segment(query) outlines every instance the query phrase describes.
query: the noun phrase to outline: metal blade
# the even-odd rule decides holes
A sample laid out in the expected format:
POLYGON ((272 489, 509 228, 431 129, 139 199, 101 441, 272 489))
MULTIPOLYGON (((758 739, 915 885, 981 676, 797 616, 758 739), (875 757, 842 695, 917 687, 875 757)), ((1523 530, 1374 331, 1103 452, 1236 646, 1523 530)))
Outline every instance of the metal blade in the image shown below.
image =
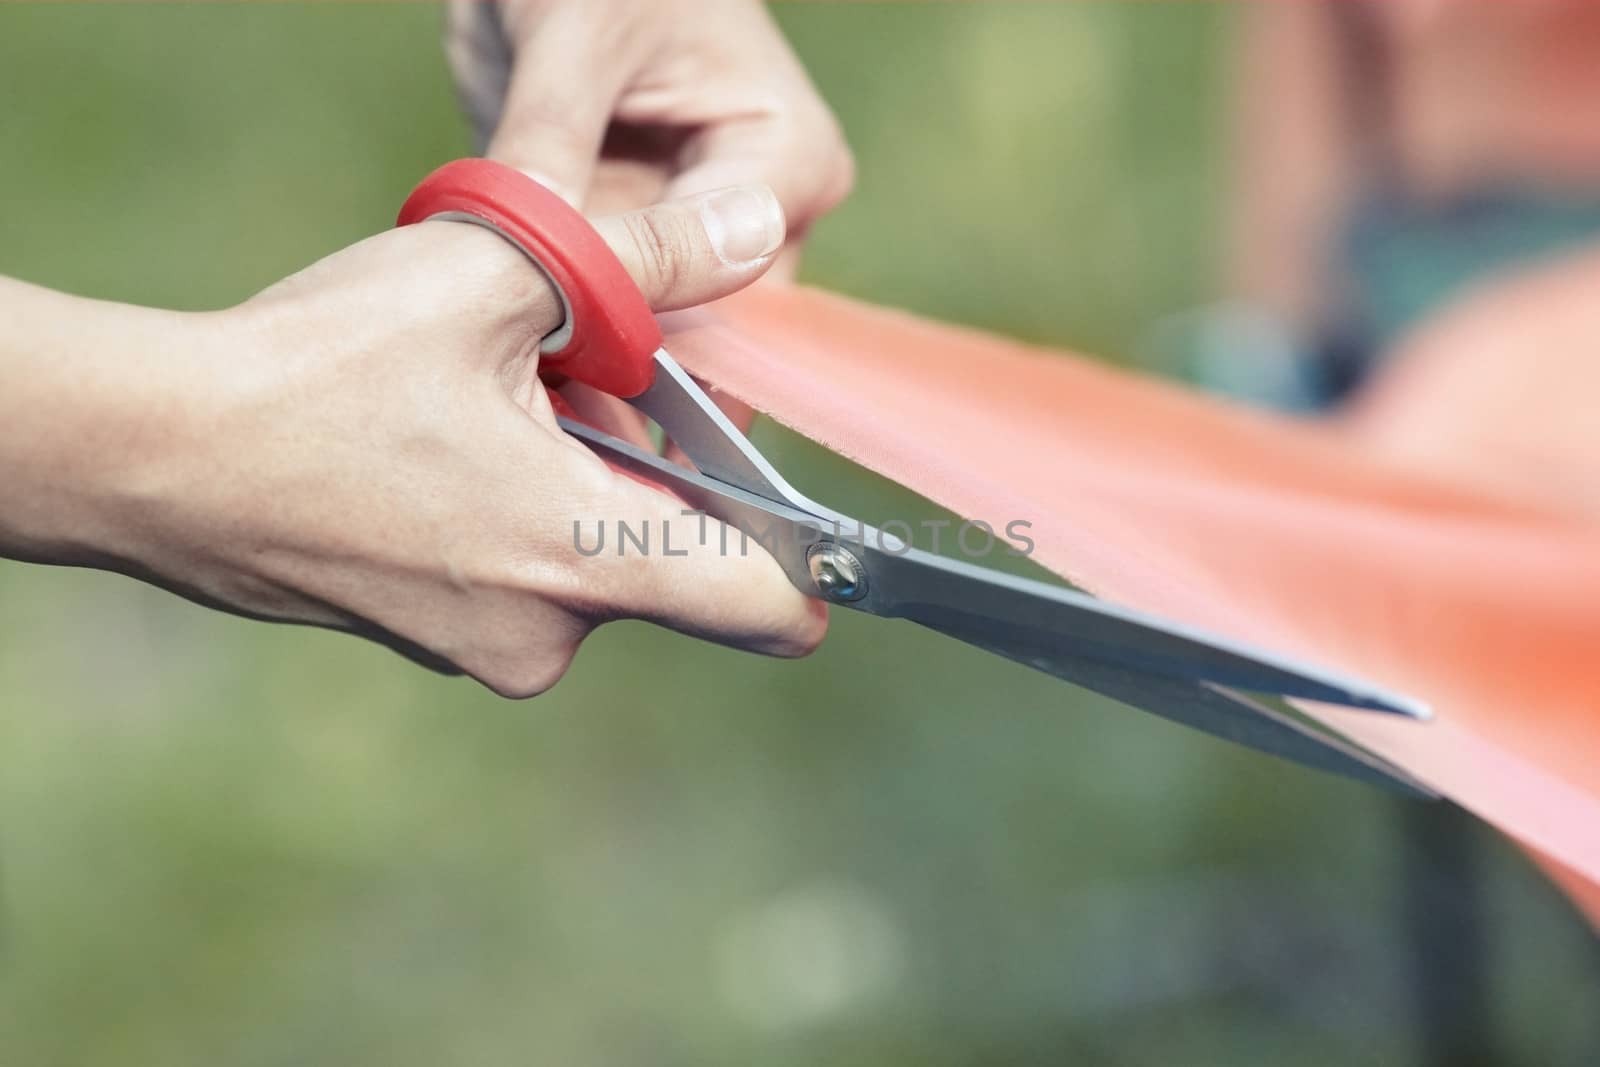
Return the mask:
POLYGON ((772 554, 796 587, 812 596, 819 592, 807 558, 818 544, 844 549, 863 565, 860 596, 840 605, 910 621, 1208 733, 1315 767, 1366 780, 1398 777, 1352 746, 1331 740, 1225 691, 1235 689, 1286 695, 1422 719, 1430 714, 1424 704, 1377 686, 1096 599, 1076 591, 1008 575, 915 550, 892 537, 860 524, 834 525, 836 512, 821 516, 713 479, 581 424, 562 419, 563 427, 609 461, 677 492, 687 502, 749 535, 735 550, 755 551, 757 545, 772 554))
MULTIPOLYGON (((1374 779, 1368 774, 1357 773, 1347 762, 1342 768, 1326 768, 1345 776, 1376 783, 1410 796, 1431 800, 1441 799, 1441 794, 1397 765, 1359 745, 1337 731, 1318 722, 1307 720, 1299 710, 1286 702, 1282 702, 1284 710, 1271 706, 1261 698, 1207 683, 1203 687, 1217 696, 1257 714, 1276 719, 1291 729, 1301 732, 1327 749, 1338 750, 1355 763, 1363 764, 1381 780, 1374 779)), ((1299 762, 1306 762, 1296 756, 1287 756, 1299 762)))
POLYGON ((628 403, 655 421, 704 475, 770 500, 803 507, 810 502, 790 486, 699 385, 664 349, 658 349, 654 358, 656 367, 652 386, 628 403))
POLYGON ((906 618, 991 650, 1005 650, 1013 658, 1061 655, 1118 665, 1146 674, 1300 698, 1426 720, 1431 714, 1423 703, 1362 680, 1066 589, 914 550, 875 545, 870 527, 865 538, 845 545, 864 564, 869 583, 864 609, 880 615, 906 618))
POLYGON ((1305 766, 1418 798, 1437 799, 1437 794, 1402 770, 1333 733, 1317 730, 1243 695, 1205 683, 1195 684, 1149 675, 1118 666, 1059 655, 1040 661, 1023 659, 1004 649, 990 648, 993 653, 1022 662, 1114 700, 1216 736, 1305 766))

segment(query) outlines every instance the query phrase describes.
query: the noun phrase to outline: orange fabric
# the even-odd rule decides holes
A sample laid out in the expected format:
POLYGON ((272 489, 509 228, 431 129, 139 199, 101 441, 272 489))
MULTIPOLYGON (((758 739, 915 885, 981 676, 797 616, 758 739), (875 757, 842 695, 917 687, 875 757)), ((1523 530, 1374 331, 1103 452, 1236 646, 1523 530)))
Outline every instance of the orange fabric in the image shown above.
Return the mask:
POLYGON ((1038 562, 1108 598, 1360 674, 1431 702, 1437 717, 1427 725, 1324 707, 1307 710, 1530 846, 1600 923, 1600 662, 1600 532, 1586 521, 1443 475, 1366 443, 1384 419, 1370 414, 1368 430, 1299 421, 1236 407, 1126 372, 805 289, 768 286, 669 322, 668 347, 691 371, 785 424, 970 519, 1031 521, 1038 562))

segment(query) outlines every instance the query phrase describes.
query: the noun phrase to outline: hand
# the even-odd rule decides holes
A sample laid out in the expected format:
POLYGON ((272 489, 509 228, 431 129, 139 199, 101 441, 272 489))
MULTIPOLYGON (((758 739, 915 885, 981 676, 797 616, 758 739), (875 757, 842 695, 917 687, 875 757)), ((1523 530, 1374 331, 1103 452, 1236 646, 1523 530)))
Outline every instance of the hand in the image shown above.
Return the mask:
POLYGON ((838 125, 759 0, 506 0, 498 5, 479 0, 453 0, 448 51, 464 99, 483 136, 494 130, 488 155, 538 176, 589 212, 619 211, 735 184, 762 183, 773 187, 788 217, 791 243, 847 195, 853 180, 853 164, 838 125))
MULTIPOLYGON (((715 522, 706 537, 674 498, 614 473, 557 426, 536 375, 538 341, 559 323, 560 306, 544 277, 505 241, 477 227, 439 220, 381 234, 329 257, 230 311, 193 316, 97 304, 8 283, 0 286, 0 307, 19 310, 24 342, 0 340, 0 469, 9 490, 0 507, 0 554, 121 569, 212 605, 245 615, 333 627, 374 637, 434 666, 465 671, 508 697, 538 694, 561 677, 583 637, 602 621, 634 616, 735 646, 780 655, 803 655, 819 641, 826 623, 820 604, 801 595, 761 549, 723 554, 715 522), (652 526, 657 552, 616 555, 614 523, 652 526), (606 551, 589 558, 577 549, 574 523, 591 550, 600 520, 613 527, 606 551), (678 557, 659 552, 661 530, 670 525, 678 557)), ((658 311, 695 304, 740 288, 768 268, 782 239, 782 219, 769 191, 745 187, 596 223, 658 311)))

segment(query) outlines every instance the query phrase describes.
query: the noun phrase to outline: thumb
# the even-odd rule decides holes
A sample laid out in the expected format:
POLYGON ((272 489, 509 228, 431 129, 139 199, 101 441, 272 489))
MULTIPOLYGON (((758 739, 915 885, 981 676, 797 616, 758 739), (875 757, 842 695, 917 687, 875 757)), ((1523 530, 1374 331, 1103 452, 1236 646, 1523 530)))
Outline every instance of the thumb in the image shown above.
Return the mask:
POLYGON ((667 198, 690 196, 705 190, 753 182, 770 184, 787 216, 790 240, 802 240, 810 225, 837 207, 848 195, 854 183, 854 162, 836 122, 825 112, 815 108, 816 113, 796 117, 792 123, 780 123, 770 118, 747 118, 710 125, 695 133, 684 153, 693 163, 674 176, 664 193, 667 198))
POLYGON ((763 185, 746 185, 717 190, 691 198, 663 203, 629 213, 593 220, 596 227, 620 259, 655 311, 671 311, 704 303, 726 296, 748 285, 771 266, 785 239, 784 212, 771 189, 763 185))

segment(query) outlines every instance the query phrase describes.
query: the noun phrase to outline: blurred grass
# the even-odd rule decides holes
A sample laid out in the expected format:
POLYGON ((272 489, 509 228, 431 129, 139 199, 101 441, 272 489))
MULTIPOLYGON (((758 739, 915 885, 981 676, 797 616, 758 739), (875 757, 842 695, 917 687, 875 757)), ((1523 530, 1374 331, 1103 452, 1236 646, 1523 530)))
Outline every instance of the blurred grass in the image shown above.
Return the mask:
MULTIPOLYGON (((532 705, 506 704, 345 637, 227 620, 113 576, 0 566, 0 1064, 62 1064, 810 1064, 1405 1062, 1412 1043, 1383 797, 1224 747, 916 630, 839 615, 825 650, 803 664, 767 663, 629 624, 597 634, 562 687, 532 705)), ((818 283, 954 320, 1128 359, 1144 323, 1207 295, 1228 11, 1207 4, 796 4, 780 17, 849 132, 862 166, 858 195, 816 233, 807 272, 818 283)), ((0 5, 0 272, 90 295, 183 307, 229 304, 338 246, 382 228, 416 177, 467 148, 438 52, 439 12, 429 4, 190 5, 0 5)), ((1584 1039, 1584 937, 1560 899, 1496 840, 1492 884, 1497 1013, 1520 1062, 1557 1063, 1584 1039)), ((795 438, 764 429, 761 440, 817 495, 871 515, 912 503, 795 438)))

